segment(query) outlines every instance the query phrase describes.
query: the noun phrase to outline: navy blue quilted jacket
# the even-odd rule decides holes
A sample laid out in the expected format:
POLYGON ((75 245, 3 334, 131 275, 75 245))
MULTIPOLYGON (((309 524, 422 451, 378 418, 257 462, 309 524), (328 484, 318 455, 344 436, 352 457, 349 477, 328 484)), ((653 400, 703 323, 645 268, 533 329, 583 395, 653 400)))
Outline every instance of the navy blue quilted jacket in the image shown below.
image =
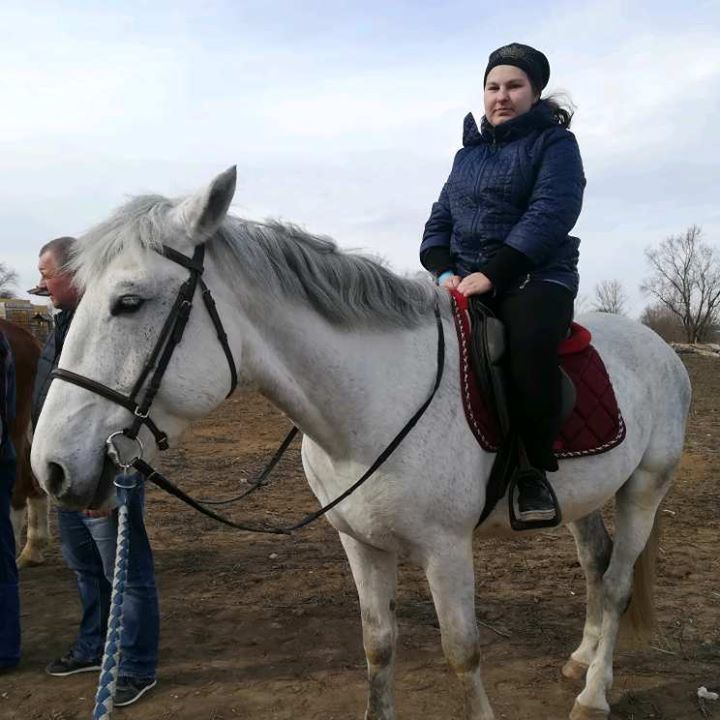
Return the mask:
MULTIPOLYGON (((581 158, 575 137, 570 131, 558 125, 548 105, 543 100, 526 113, 493 128, 484 118, 480 132, 471 113, 464 120, 463 148, 456 154, 450 175, 427 221, 420 250, 421 254, 433 247, 449 246, 455 271, 462 276, 481 270, 504 243, 527 256, 532 263, 531 278, 561 283, 576 294, 578 287, 578 254, 580 239, 569 235, 580 213, 585 182, 581 158)), ((525 280, 524 276, 517 279, 516 285, 525 280)))
POLYGON ((33 429, 37 424, 38 420, 52 381, 51 373, 57 366, 62 349, 74 315, 74 310, 63 310, 54 316, 54 327, 47 338, 40 357, 34 383, 31 418, 33 429))

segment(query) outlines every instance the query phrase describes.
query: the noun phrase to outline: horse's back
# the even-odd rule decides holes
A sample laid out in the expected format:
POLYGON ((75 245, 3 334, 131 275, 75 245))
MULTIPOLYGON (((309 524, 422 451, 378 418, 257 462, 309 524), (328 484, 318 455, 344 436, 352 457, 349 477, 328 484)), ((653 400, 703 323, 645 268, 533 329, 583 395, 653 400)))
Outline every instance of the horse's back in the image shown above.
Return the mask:
POLYGON ((677 354, 660 336, 643 324, 618 315, 605 313, 589 313, 579 316, 578 321, 592 332, 592 341, 605 363, 626 423, 637 422, 652 429, 648 441, 648 453, 670 454, 679 456, 684 442, 685 427, 691 399, 691 387, 687 370, 677 354))

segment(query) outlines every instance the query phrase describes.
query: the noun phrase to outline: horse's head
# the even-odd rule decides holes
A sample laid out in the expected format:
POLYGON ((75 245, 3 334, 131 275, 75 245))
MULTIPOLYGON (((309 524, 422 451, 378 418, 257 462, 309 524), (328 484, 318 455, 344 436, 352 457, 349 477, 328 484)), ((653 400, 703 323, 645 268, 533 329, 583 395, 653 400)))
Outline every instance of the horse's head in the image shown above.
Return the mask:
MULTIPOLYGON (((189 257, 221 227, 234 193, 236 174, 232 167, 195 196, 177 202, 154 196, 135 199, 77 241, 72 262, 76 280, 83 293, 60 357, 59 368, 95 381, 122 394, 129 395, 154 351, 166 319, 176 302, 179 290, 191 274, 188 268, 161 254, 163 245, 189 257)), ((91 390, 57 378, 52 383, 35 432, 32 453, 32 468, 45 490, 64 505, 80 508, 100 505, 109 497, 114 469, 106 454, 106 438, 132 424, 133 412, 91 390)), ((173 353, 149 412, 153 423, 171 438, 177 437, 190 420, 205 415, 222 401, 229 389, 230 369, 215 329, 201 301, 199 286, 194 293, 194 305, 181 342, 173 353)), ((154 450, 155 439, 143 424, 139 436, 147 455, 154 450)), ((205 280, 212 286, 213 276, 205 280)))

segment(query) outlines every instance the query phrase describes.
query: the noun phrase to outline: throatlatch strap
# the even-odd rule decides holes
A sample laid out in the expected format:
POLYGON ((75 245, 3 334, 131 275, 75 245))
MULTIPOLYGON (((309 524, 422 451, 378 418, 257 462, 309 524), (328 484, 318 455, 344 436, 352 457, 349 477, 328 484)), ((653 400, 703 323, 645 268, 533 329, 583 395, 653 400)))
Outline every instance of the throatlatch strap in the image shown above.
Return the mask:
POLYGON ((217 333, 217 336, 224 352, 228 363, 231 375, 231 386, 226 398, 233 394, 238 382, 237 371, 233 355, 229 345, 227 336, 216 308, 216 304, 208 287, 201 277, 199 281, 203 300, 217 333))

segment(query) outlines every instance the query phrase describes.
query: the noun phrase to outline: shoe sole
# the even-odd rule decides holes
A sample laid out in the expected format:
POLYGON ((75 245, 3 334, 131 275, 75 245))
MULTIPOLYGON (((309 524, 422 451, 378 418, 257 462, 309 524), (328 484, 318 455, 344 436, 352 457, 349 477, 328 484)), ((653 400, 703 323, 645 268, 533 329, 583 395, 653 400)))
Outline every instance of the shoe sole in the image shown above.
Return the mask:
POLYGON ((51 676, 56 677, 65 677, 76 674, 87 672, 93 672, 101 670, 101 664, 80 668, 67 671, 57 672, 52 672, 46 669, 46 673, 51 676))
POLYGON ((546 510, 544 511, 529 511, 518 514, 518 519, 524 522, 530 522, 552 520, 556 515, 555 510, 546 510))
POLYGON ((127 701, 123 702, 113 702, 114 707, 125 707, 130 705, 134 703, 142 697, 145 693, 153 688, 157 685, 157 680, 155 680, 150 684, 143 688, 131 699, 127 701))

